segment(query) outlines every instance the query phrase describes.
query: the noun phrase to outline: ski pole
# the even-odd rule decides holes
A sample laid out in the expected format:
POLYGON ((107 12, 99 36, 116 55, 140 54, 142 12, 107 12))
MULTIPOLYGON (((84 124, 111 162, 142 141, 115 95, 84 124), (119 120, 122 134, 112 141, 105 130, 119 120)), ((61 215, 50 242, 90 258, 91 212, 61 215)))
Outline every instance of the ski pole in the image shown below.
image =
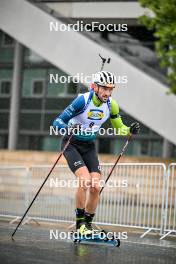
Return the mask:
POLYGON ((38 190, 36 194, 31 202, 29 206, 25 212, 23 216, 18 224, 16 228, 12 234, 11 236, 13 240, 13 237, 15 234, 20 225, 28 212, 34 202, 41 190, 48 179, 50 175, 54 169, 59 160, 63 154, 64 152, 67 148, 70 143, 72 136, 73 138, 73 134, 72 132, 68 140, 60 154, 52 167, 49 172, 47 176, 42 184, 38 190))
POLYGON ((101 188, 99 196, 101 194, 106 184, 113 172, 117 164, 124 153, 132 137, 132 133, 131 135, 129 135, 121 151, 121 152, 118 157, 116 161, 111 169, 107 178, 106 179, 104 186, 101 188))

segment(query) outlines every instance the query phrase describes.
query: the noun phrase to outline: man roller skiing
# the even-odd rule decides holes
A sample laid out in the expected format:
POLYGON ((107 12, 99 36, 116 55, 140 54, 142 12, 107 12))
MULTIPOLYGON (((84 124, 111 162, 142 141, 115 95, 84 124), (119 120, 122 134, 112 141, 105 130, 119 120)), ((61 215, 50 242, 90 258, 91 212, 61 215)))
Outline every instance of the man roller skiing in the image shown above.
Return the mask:
MULTIPOLYGON (((112 125, 118 132, 121 135, 138 134, 140 128, 139 123, 135 122, 129 127, 123 124, 122 120, 119 114, 119 107, 116 101, 112 99, 111 95, 115 86, 115 76, 111 73, 106 71, 102 71, 95 74, 95 77, 91 86, 91 91, 78 96, 53 122, 53 126, 62 129, 64 128, 68 130, 69 127, 76 128, 78 132, 73 135, 70 143, 64 153, 66 159, 69 167, 76 176, 79 183, 76 193, 76 229, 79 229, 80 235, 89 235, 93 233, 92 222, 99 199, 100 188, 99 183, 101 175, 97 152, 96 154, 95 142, 96 136, 100 128, 105 121, 110 118, 112 125)), ((62 139, 62 149, 70 136, 66 135, 62 139)))

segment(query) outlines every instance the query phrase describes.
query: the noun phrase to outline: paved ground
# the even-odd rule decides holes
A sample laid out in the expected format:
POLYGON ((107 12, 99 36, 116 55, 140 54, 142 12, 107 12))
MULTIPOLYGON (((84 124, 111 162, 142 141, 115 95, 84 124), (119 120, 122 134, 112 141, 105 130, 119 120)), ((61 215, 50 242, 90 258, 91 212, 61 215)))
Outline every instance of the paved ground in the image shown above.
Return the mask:
POLYGON ((98 245, 82 244, 76 245, 70 240, 54 239, 50 240, 50 229, 53 229, 54 233, 62 231, 61 226, 48 227, 42 226, 43 227, 35 226, 24 226, 20 227, 15 236, 15 241, 11 241, 11 235, 16 225, 10 225, 0 221, 0 263, 6 264, 7 263, 15 263, 22 264, 20 263, 30 264, 39 263, 46 264, 54 263, 70 264, 75 263, 82 264, 97 263, 95 264, 103 263, 107 264, 124 263, 146 264, 153 263, 169 263, 167 264, 176 263, 176 239, 168 241, 169 240, 160 241, 157 236, 153 237, 149 236, 143 239, 139 238, 139 234, 128 234, 128 239, 124 240, 121 240, 121 247, 117 248, 109 245, 98 245))

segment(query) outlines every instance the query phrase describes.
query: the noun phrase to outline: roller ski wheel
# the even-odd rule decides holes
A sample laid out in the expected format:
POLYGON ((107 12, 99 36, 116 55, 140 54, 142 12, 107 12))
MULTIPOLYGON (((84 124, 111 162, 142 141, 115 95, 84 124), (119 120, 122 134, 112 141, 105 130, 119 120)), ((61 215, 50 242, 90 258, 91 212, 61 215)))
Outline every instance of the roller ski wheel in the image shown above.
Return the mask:
POLYGON ((120 247, 120 239, 117 239, 117 238, 113 240, 113 243, 115 247, 120 247))
POLYGON ((104 230, 101 230, 102 233, 107 234, 107 231, 103 229, 104 230))
POLYGON ((74 238, 73 240, 74 244, 79 244, 81 240, 79 239, 74 238))
POLYGON ((77 231, 71 231, 71 238, 74 243, 75 244, 80 243, 80 239, 77 231))

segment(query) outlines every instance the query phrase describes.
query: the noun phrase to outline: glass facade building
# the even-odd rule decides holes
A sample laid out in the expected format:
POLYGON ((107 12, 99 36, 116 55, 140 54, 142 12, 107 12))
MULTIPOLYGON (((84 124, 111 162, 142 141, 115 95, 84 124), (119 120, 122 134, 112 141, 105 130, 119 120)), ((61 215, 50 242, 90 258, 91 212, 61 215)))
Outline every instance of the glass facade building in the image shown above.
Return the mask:
MULTIPOLYGON (((57 151, 60 150, 60 142, 61 138, 58 136, 50 136, 50 127, 54 118, 63 111, 66 106, 75 98, 78 93, 87 91, 87 88, 83 84, 77 83, 51 83, 49 79, 50 74, 58 74, 58 76, 68 76, 60 69, 58 69, 46 61, 31 50, 24 47, 23 60, 22 83, 22 90, 20 106, 19 136, 18 141, 18 149, 31 150, 57 151)), ((14 44, 14 40, 2 31, 0 31, 0 149, 7 149, 8 145, 9 118, 13 68, 14 44)), ((163 138, 147 127, 142 124, 141 132, 130 145, 127 151, 127 155, 162 156, 162 152, 163 138)), ((124 142, 124 138, 117 136, 111 136, 103 135, 98 137, 97 142, 97 148, 100 153, 104 153, 115 154, 119 152, 124 142)), ((121 111, 120 113, 125 124, 129 125, 134 119, 121 111)), ((176 156, 176 149, 174 146, 172 156, 176 156)), ((108 120, 104 126, 107 127, 111 125, 108 120)))

